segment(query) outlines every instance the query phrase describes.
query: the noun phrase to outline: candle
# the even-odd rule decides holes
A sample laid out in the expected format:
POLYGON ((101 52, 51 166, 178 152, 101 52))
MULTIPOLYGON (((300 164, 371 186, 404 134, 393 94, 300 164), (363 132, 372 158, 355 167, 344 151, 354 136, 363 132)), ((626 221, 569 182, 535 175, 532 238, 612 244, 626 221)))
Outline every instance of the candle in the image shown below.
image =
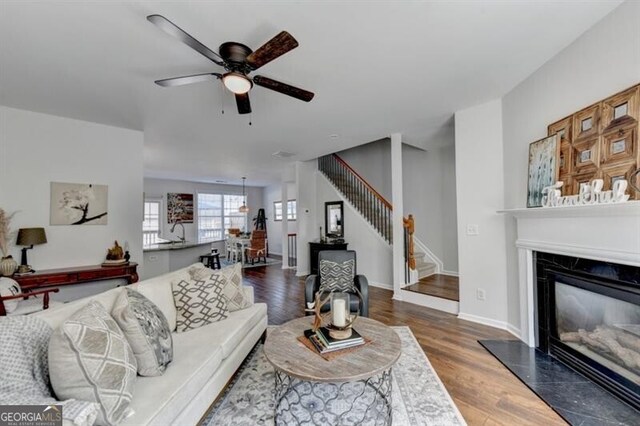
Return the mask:
POLYGON ((334 300, 333 307, 333 313, 332 311, 333 319, 333 325, 340 327, 344 327, 346 324, 346 307, 345 300, 339 299, 334 300))

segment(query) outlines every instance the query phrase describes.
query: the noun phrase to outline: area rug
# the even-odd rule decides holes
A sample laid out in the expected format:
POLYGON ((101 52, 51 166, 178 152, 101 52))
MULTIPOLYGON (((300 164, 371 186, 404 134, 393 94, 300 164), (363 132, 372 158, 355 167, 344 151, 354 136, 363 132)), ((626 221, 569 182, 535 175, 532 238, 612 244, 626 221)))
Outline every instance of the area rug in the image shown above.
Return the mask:
MULTIPOLYGON (((399 335, 402 345, 402 354, 393 368, 392 377, 393 425, 423 425, 442 426, 465 425, 466 423, 419 345, 409 327, 392 327, 399 335)), ((232 426, 265 425, 273 425, 275 405, 274 386, 275 381, 273 368, 263 354, 262 345, 258 345, 240 368, 234 380, 203 421, 201 425, 208 426, 228 425, 232 426)), ((380 424, 380 419, 372 418, 367 422, 358 424, 367 425, 380 424)))
MULTIPOLYGON (((262 261, 260 262, 256 261, 256 263, 252 265, 250 262, 247 262, 243 265, 243 269, 251 268, 268 266, 280 264, 282 263, 281 260, 267 257, 266 263, 262 261)), ((221 267, 230 266, 237 262, 232 261, 225 258, 221 258, 221 267)))

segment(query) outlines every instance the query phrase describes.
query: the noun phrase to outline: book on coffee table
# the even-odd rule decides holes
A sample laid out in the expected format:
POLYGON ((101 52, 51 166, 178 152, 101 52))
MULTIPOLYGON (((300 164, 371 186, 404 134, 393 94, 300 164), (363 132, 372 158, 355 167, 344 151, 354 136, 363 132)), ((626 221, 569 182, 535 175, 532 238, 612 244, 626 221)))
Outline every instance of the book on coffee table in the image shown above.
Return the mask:
POLYGON ((321 354, 347 349, 363 345, 367 342, 354 330, 354 334, 349 338, 340 340, 331 338, 328 334, 326 327, 323 333, 320 328, 316 333, 311 330, 305 330, 304 333, 305 337, 311 342, 317 351, 321 354), (323 334, 326 333, 326 338, 323 334), (329 343, 327 336, 330 340, 331 339, 329 343))

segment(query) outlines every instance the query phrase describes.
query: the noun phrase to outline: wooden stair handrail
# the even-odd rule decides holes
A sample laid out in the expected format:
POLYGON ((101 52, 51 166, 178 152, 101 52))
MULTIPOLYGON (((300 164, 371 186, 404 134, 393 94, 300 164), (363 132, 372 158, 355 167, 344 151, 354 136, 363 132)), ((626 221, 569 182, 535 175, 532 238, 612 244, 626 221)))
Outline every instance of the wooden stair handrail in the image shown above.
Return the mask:
POLYGON ((373 187, 356 171, 347 163, 340 157, 334 153, 333 156, 339 163, 357 177, 358 180, 363 183, 364 186, 373 193, 375 197, 379 199, 389 210, 393 210, 392 204, 388 201, 377 191, 373 187))
POLYGON ((407 229, 407 234, 409 238, 408 245, 408 258, 406 259, 410 269, 415 270, 416 268, 416 263, 414 245, 414 241, 415 223, 413 215, 409 214, 407 218, 403 218, 403 227, 407 229))

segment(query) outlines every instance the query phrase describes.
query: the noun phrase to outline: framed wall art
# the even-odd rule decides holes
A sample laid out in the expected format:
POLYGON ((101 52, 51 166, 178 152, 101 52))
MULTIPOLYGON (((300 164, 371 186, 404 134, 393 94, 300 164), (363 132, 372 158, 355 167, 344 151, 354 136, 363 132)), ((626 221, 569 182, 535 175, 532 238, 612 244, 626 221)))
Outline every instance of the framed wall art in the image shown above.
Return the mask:
POLYGON ((184 223, 193 223, 194 217, 194 209, 193 194, 183 193, 167 193, 167 223, 174 223, 178 221, 184 223))
POLYGON ((108 185, 106 185, 51 182, 50 197, 50 225, 107 225, 108 221, 108 185))
POLYGON ((531 143, 529 147, 529 161, 528 188, 527 207, 542 207, 542 189, 553 184, 559 179, 559 170, 560 144, 556 135, 552 135, 540 140, 531 143))

